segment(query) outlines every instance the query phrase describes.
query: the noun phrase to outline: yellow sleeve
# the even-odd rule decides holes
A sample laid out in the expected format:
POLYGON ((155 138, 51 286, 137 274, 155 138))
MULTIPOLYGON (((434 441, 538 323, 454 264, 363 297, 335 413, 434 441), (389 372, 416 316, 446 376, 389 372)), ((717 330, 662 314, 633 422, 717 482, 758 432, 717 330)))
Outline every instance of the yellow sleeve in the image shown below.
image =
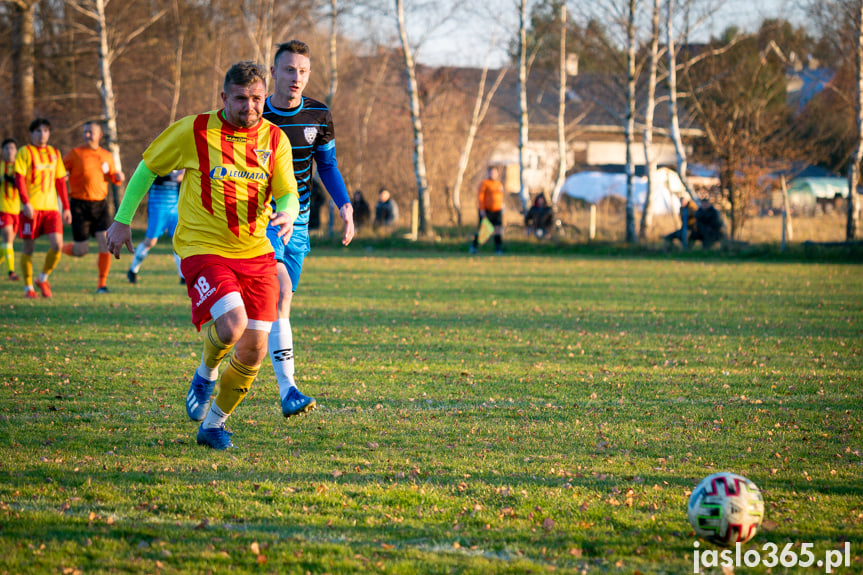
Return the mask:
POLYGON ((148 147, 143 154, 143 159, 149 169, 154 173, 160 176, 165 176, 175 169, 184 168, 184 151, 190 146, 194 149, 194 136, 192 124, 196 116, 188 116, 174 123, 164 130, 148 147))

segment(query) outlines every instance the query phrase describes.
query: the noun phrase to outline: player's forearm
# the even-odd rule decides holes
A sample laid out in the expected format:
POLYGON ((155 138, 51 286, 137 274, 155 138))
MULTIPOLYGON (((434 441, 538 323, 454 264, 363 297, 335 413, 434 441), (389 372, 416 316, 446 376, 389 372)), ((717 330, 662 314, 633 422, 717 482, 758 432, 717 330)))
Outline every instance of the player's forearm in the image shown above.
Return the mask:
POLYGON ((57 178, 55 181, 55 185, 57 193, 59 197, 64 210, 69 210, 70 208, 69 200, 67 190, 66 182, 65 178, 57 178))
POLYGON ((288 193, 276 198, 275 197, 276 212, 284 212, 288 214, 292 223, 297 217, 299 213, 299 201, 297 193, 288 193))
POLYGON ((348 192, 342 176, 338 168, 334 142, 330 142, 330 145, 324 148, 318 148, 315 153, 315 161, 320 178, 336 206, 340 208, 350 201, 348 192))
POLYGON ((319 167, 318 173, 324 185, 336 206, 340 209, 346 204, 350 202, 348 192, 342 176, 336 166, 331 168, 322 170, 319 167))
POLYGON ((27 193, 26 184, 24 176, 21 174, 16 173, 15 177, 15 181, 16 187, 18 191, 20 200, 22 204, 26 205, 30 203, 29 197, 27 193))
POLYGON ((115 218, 116 221, 127 225, 131 224, 138 206, 155 180, 157 175, 149 169, 142 160, 138 165, 126 188, 124 196, 118 209, 115 218))

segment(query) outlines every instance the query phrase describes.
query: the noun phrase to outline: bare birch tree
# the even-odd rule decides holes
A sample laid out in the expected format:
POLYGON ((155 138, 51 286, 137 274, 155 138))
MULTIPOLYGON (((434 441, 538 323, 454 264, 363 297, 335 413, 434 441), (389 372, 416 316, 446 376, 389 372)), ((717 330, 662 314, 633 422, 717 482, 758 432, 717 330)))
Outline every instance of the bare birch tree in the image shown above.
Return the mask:
POLYGON ((153 24, 163 17, 167 10, 161 10, 152 15, 133 30, 124 34, 111 34, 106 15, 106 8, 111 0, 66 0, 66 4, 92 22, 92 28, 88 27, 84 28, 88 34, 95 38, 98 44, 98 52, 100 75, 98 90, 102 103, 104 120, 106 125, 106 143, 118 170, 122 169, 118 137, 116 103, 111 68, 112 64, 125 53, 134 40, 153 24))
POLYGON ((675 149, 677 169, 678 174, 688 194, 697 204, 699 200, 689 182, 687 153, 682 138, 679 119, 677 71, 676 40, 674 33, 674 0, 666 0, 666 53, 668 69, 668 76, 667 80, 669 93, 668 103, 670 118, 670 135, 675 149))
POLYGON ((562 1, 559 8, 560 28, 559 51, 559 69, 557 128, 558 142, 558 155, 559 159, 557 176, 552 191, 550 200, 553 206, 557 206, 566 176, 566 165, 567 161, 566 146, 566 124, 565 120, 567 79, 567 60, 566 45, 567 19, 566 2, 562 1))
POLYGON ((488 57, 483 68, 465 143, 460 155, 455 182, 452 188, 450 201, 456 217, 456 224, 462 226, 461 190, 469 162, 470 156, 478 129, 484 119, 489 108, 493 97, 503 80, 509 68, 505 67, 500 70, 491 88, 486 92, 485 88, 489 67, 488 57))
POLYGON ((856 71, 856 115, 857 137, 854 150, 849 168, 849 193, 847 205, 846 241, 852 241, 856 239, 859 222, 859 200, 858 187, 860 180, 861 161, 863 161, 863 0, 856 0, 855 11, 853 15, 857 40, 855 59, 856 71))
POLYGON ((659 60, 659 44, 660 0, 653 0, 651 23, 651 31, 649 53, 647 95, 644 120, 643 143, 646 167, 647 187, 645 200, 642 210, 639 236, 641 240, 645 240, 652 223, 652 210, 651 203, 656 183, 656 174, 657 164, 656 155, 653 150, 654 119, 655 115, 657 76, 659 60))
POLYGON ((519 63, 518 76, 519 106, 519 138, 518 142, 519 162, 519 195, 522 211, 526 213, 529 202, 529 192, 526 180, 525 173, 527 166, 528 124, 527 89, 527 43, 526 39, 527 21, 527 13, 526 0, 519 0, 519 25, 518 48, 519 63))
POLYGON ((407 77, 407 89, 414 141, 414 152, 413 156, 417 189, 417 198, 419 202, 419 233, 425 236, 432 235, 430 194, 425 161, 425 148, 419 96, 416 74, 416 66, 412 48, 408 40, 403 0, 395 0, 397 24, 403 53, 405 70, 407 77))
POLYGON ((636 27, 635 22, 636 0, 628 0, 626 18, 626 118, 624 128, 625 147, 626 192, 626 226, 625 241, 629 243, 636 243, 634 176, 634 160, 632 154, 632 148, 634 144, 636 92, 636 27))

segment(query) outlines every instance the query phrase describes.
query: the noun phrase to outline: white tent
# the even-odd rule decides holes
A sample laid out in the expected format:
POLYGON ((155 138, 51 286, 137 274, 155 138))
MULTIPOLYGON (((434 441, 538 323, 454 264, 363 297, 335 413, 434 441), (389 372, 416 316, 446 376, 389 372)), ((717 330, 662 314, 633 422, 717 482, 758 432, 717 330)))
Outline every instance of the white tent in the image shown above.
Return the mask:
MULTIPOLYGON (((626 175, 617 173, 593 172, 581 172, 572 175, 565 180, 562 192, 572 197, 582 199, 590 203, 597 203, 603 198, 609 196, 616 196, 624 200, 626 199, 626 175)), ((680 207, 679 197, 684 194, 684 187, 677 173, 667 168, 660 168, 657 172, 653 195, 651 203, 651 212, 655 215, 660 215, 679 212, 680 207)), ((633 176, 634 190, 636 208, 642 209, 646 198, 647 186, 647 178, 643 176, 633 176)))

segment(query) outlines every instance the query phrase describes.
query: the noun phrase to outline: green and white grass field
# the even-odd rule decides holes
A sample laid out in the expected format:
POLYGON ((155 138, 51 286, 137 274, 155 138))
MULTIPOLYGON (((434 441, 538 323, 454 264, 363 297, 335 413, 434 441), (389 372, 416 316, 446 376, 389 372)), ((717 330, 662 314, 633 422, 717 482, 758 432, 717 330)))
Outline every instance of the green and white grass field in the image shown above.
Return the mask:
MULTIPOLYGON (((124 281, 130 255, 113 264, 109 295, 95 295, 96 260, 63 258, 52 279, 54 299, 24 300, 21 282, 0 284, 0 573, 692 573, 695 538, 685 515, 689 492, 702 477, 721 469, 741 473, 761 487, 766 503, 765 525, 745 549, 812 543, 816 557, 850 543, 850 564, 833 572, 863 572, 863 268, 858 264, 671 254, 636 255, 517 249, 502 258, 443 249, 405 250, 360 241, 346 249, 316 247, 307 261, 292 317, 300 388, 318 399, 318 409, 305 417, 283 419, 268 359, 250 393, 229 421, 237 450, 217 452, 195 445, 196 424, 186 419, 183 400, 202 345, 189 320, 189 303, 164 244, 154 249, 134 287, 124 281)), ((772 571, 823 573, 815 567, 772 571)))

